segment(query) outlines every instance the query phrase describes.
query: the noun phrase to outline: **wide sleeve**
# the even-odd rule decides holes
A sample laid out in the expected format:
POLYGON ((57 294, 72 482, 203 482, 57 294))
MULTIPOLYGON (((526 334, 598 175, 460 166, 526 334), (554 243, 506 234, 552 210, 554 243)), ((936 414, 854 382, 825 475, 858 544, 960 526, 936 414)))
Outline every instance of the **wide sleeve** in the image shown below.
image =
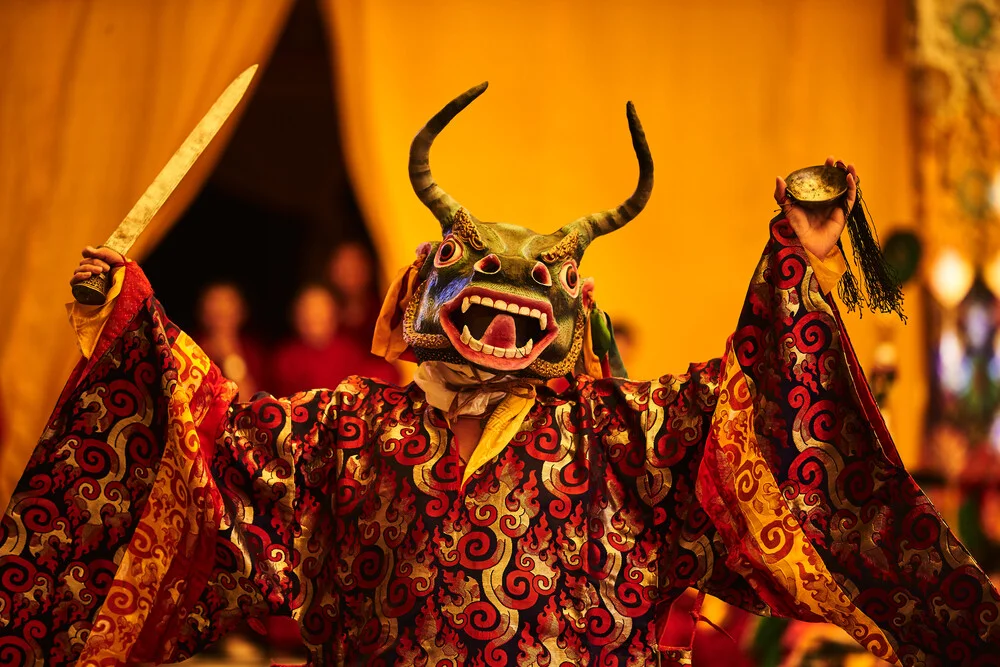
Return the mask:
POLYGON ((333 391, 305 392, 283 400, 261 395, 248 404, 232 404, 236 389, 188 336, 167 320, 139 267, 129 263, 122 288, 87 358, 82 360, 67 383, 0 523, 0 665, 116 665, 180 661, 216 640, 241 619, 281 613, 298 617, 308 644, 324 644, 335 619, 326 618, 331 565, 338 439, 360 437, 356 425, 341 433, 340 409, 364 391, 347 385, 333 391))
POLYGON ((833 300, 820 287, 821 276, 786 220, 772 221, 770 241, 753 276, 742 313, 722 361, 717 398, 697 479, 697 497, 717 532, 717 563, 747 582, 772 613, 837 624, 871 652, 893 663, 928 665, 1000 665, 1000 598, 990 581, 905 470, 871 394, 833 300))

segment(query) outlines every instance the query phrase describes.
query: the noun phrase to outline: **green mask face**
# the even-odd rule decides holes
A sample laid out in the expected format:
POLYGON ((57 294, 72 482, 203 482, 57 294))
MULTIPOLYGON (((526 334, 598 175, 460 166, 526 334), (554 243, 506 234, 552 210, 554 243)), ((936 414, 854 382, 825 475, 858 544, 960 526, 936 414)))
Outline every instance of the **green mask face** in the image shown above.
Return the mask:
POLYGON ((519 225, 479 221, 435 183, 429 168, 429 151, 434 139, 450 121, 488 87, 485 82, 454 99, 428 122, 411 144, 409 169, 412 186, 423 203, 433 212, 441 224, 443 240, 433 245, 420 273, 422 281, 404 317, 404 336, 420 361, 437 360, 472 364, 494 373, 535 376, 545 378, 561 376, 573 371, 580 355, 587 318, 578 269, 585 250, 593 239, 622 227, 641 211, 651 195, 653 179, 652 160, 639 119, 631 103, 626 108, 633 144, 640 166, 639 182, 633 195, 619 207, 581 218, 550 234, 540 234, 519 225))

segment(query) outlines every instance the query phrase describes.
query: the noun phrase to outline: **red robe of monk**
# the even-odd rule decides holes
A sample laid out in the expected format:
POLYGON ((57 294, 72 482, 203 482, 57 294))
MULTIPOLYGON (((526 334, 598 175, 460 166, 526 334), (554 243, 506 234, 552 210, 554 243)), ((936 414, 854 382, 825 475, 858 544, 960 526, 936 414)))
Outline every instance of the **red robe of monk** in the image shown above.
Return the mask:
POLYGON ((394 366, 383 359, 374 356, 366 349, 358 345, 354 338, 344 335, 337 335, 324 346, 315 347, 299 340, 289 341, 280 347, 274 357, 271 375, 273 379, 273 392, 281 396, 322 386, 334 386, 349 375, 358 375, 375 378, 388 383, 398 382, 399 376, 394 366))

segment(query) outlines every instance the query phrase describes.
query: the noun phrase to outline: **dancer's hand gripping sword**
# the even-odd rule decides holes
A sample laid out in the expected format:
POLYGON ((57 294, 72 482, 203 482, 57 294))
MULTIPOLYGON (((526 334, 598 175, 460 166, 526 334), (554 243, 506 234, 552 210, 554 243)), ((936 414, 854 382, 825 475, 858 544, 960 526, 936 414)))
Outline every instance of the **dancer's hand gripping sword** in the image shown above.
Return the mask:
MULTIPOLYGON (((244 95, 259 66, 253 65, 240 74, 226 89, 192 131, 107 240, 103 246, 125 255, 133 244, 222 127, 244 95)), ((88 305, 99 305, 104 303, 110 282, 110 272, 104 271, 72 286, 72 293, 77 302, 88 305)))

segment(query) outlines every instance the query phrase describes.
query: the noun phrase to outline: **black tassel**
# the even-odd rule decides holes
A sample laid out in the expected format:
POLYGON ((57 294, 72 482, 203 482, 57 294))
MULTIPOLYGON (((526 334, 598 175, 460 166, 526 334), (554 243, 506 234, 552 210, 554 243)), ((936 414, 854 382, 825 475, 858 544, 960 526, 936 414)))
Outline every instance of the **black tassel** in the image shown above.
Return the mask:
MULTIPOLYGON (((841 279, 839 287, 839 296, 850 312, 865 305, 873 312, 896 312, 903 322, 907 320, 902 309, 903 295, 900 283, 894 270, 886 261, 880 247, 876 233, 868 218, 870 214, 863 199, 861 189, 857 188, 856 202, 850 211, 846 211, 846 200, 844 205, 855 264, 862 278, 864 285, 862 289, 849 264, 845 274, 841 279)), ((843 253, 843 244, 838 239, 838 246, 843 253)))
POLYGON ((847 254, 841 239, 838 239, 837 245, 845 259, 845 265, 846 269, 844 274, 839 281, 838 292, 842 302, 847 306, 849 312, 853 312, 859 305, 863 303, 864 298, 861 292, 856 278, 849 264, 846 260, 847 254))

